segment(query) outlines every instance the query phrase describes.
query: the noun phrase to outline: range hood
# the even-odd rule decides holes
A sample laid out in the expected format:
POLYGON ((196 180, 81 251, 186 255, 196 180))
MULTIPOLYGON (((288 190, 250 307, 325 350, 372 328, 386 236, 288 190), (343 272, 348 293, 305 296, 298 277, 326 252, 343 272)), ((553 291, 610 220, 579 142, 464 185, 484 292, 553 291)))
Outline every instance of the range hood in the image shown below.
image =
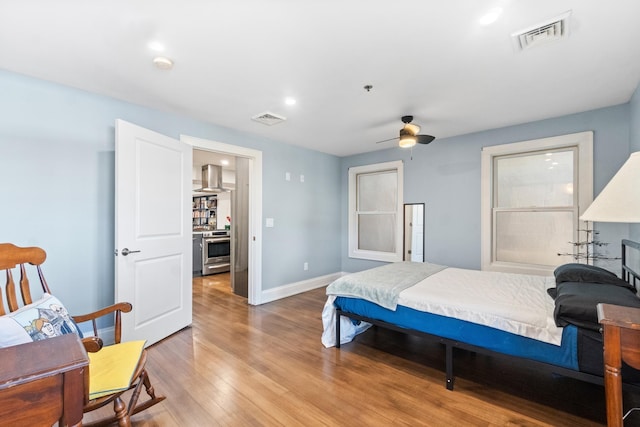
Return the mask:
POLYGON ((225 192, 229 190, 222 187, 222 169, 219 165, 207 164, 202 166, 202 188, 194 190, 198 192, 215 193, 225 192))

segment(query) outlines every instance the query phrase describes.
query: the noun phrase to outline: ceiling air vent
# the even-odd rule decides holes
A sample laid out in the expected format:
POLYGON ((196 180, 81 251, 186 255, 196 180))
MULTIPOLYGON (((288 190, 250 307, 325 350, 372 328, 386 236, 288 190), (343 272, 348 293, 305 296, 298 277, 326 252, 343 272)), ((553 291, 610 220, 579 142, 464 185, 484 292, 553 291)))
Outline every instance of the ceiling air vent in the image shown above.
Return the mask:
POLYGON ((511 35, 516 50, 520 51, 568 37, 569 31, 569 17, 572 11, 567 11, 561 15, 537 25, 515 33, 511 35))
POLYGON ((285 121, 286 117, 278 115, 274 113, 269 112, 265 112, 259 114, 252 117, 252 120, 256 121, 269 126, 285 121))

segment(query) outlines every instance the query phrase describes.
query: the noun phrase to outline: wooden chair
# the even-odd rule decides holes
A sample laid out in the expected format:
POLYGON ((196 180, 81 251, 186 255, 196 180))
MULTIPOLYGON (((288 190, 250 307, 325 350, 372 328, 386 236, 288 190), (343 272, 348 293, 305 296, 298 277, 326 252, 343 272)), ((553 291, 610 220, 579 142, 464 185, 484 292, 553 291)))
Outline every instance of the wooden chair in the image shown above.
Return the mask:
MULTIPOLYGON (((91 364, 85 378, 85 389, 84 413, 98 409, 113 402, 114 415, 85 425, 93 426, 106 425, 117 422, 119 426, 131 426, 130 417, 135 414, 152 406, 164 400, 165 396, 156 396, 145 367, 146 361, 146 350, 143 350, 139 359, 128 389, 94 399, 89 399, 89 384, 91 364), (137 403, 143 387, 149 397, 144 402, 137 403), (128 405, 123 402, 123 393, 132 390, 128 405)), ((13 312, 25 305, 32 304, 31 290, 27 273, 26 263, 35 266, 40 283, 43 292, 51 294, 49 287, 40 268, 46 258, 46 254, 43 249, 36 247, 29 247, 21 248, 9 243, 0 243, 0 269, 6 270, 6 280, 5 293, 8 312, 13 312), (22 302, 19 302, 13 277, 12 270, 19 265, 20 273, 19 287, 22 302)), ((129 313, 132 309, 131 304, 120 302, 93 313, 79 316, 72 316, 75 323, 92 322, 94 336, 82 338, 86 352, 99 352, 103 347, 103 341, 98 335, 96 319, 108 315, 114 316, 114 344, 120 344, 121 336, 121 313, 129 313)), ((0 292, 0 315, 7 314, 0 292)))

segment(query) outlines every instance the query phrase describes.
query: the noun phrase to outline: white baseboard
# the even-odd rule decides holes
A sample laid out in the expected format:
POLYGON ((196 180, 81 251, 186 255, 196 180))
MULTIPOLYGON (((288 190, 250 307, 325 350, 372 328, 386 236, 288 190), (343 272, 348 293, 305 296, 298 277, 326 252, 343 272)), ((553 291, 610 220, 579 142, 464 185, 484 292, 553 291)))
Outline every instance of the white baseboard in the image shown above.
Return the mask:
POLYGON ((329 285, 330 283, 346 274, 344 271, 323 276, 318 277, 280 286, 276 288, 266 290, 261 293, 261 299, 260 304, 266 303, 318 288, 329 285))

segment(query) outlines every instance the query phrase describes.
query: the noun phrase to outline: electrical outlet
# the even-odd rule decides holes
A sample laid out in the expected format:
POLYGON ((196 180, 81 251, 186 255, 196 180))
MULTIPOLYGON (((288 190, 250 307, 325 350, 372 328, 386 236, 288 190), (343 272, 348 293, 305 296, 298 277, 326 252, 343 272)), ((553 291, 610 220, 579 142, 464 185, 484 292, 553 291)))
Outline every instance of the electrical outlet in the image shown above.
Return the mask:
POLYGON ((306 272, 308 269, 308 262, 304 262, 303 267, 303 268, 306 272))

